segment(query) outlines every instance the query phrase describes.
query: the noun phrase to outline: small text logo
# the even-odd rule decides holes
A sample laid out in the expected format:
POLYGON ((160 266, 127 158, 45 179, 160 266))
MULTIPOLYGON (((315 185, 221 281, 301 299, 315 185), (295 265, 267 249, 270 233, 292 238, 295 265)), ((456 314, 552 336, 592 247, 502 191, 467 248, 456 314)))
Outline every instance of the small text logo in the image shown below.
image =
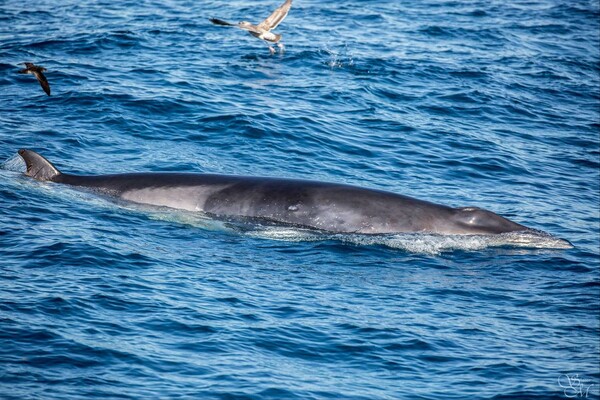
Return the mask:
POLYGON ((587 398, 590 390, 594 385, 593 383, 591 384, 587 381, 579 377, 579 374, 561 374, 558 378, 558 382, 559 386, 563 389, 564 395, 568 398, 587 398))

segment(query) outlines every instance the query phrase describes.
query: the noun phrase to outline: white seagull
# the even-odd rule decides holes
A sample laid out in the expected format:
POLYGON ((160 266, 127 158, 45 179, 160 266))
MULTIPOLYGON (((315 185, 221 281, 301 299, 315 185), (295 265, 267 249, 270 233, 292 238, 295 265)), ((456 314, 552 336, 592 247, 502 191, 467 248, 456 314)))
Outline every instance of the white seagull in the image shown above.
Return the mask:
MULTIPOLYGON (((209 19, 212 23, 217 25, 237 27, 247 31, 253 36, 269 43, 274 43, 283 52, 285 48, 284 46, 280 41, 283 35, 270 32, 271 30, 276 28, 286 17, 292 5, 292 0, 287 0, 268 17, 263 21, 257 25, 251 23, 246 21, 243 21, 236 24, 227 22, 219 19, 213 18, 209 19)), ((271 54, 275 54, 275 49, 269 44, 269 49, 271 54)))

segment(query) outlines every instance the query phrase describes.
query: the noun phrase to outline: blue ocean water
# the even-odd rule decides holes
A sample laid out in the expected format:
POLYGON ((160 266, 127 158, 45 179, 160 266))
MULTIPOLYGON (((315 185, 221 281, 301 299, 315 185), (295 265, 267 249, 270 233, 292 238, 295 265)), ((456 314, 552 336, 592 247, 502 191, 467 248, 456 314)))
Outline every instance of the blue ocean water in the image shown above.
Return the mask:
POLYGON ((260 22, 280 1, 36 1, 3 0, 0 4, 0 399, 118 398, 311 399, 455 399, 598 398, 600 389, 600 7, 598 1, 578 0, 452 1, 448 0, 348 1, 296 0, 287 19, 278 28, 288 51, 271 56, 264 44, 241 31, 210 25, 208 17, 260 22), (288 229, 234 232, 213 221, 170 210, 141 210, 61 186, 24 178, 18 148, 37 150, 66 172, 88 174, 152 171, 201 172, 307 178, 383 189, 452 206, 479 206, 572 242, 574 249, 522 248, 457 237, 411 236, 388 241, 344 236, 321 237, 288 229), (16 73, 26 61, 45 66, 53 94, 48 98, 33 77, 16 73))

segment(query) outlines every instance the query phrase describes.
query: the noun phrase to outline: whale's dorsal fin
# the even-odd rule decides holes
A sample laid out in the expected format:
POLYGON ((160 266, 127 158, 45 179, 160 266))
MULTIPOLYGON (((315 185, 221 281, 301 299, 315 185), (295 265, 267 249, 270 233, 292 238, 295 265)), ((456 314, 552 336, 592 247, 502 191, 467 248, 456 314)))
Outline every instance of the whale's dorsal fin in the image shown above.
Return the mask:
POLYGON ((61 175, 60 171, 51 163, 42 156, 33 151, 25 149, 21 149, 17 152, 23 159, 25 161, 27 169, 25 175, 26 175, 40 181, 53 181, 56 177, 61 175))

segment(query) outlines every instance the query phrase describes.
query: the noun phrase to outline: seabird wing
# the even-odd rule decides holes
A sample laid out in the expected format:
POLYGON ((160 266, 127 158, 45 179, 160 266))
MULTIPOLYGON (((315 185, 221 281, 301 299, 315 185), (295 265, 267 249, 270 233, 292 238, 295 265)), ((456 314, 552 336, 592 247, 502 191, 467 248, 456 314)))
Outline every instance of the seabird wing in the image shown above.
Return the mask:
POLYGON ((44 74, 40 71, 34 71, 33 73, 39 82, 41 86, 45 93, 49 96, 50 94, 50 86, 44 74))
POLYGON ((235 24, 229 23, 229 22, 214 18, 210 18, 209 21, 216 25, 227 26, 237 26, 237 24, 235 24))
POLYGON ((26 74, 31 73, 31 68, 35 67, 34 66, 34 64, 30 63, 22 63, 27 67, 23 69, 21 69, 17 72, 21 74, 26 74))
POLYGON ((210 18, 209 20, 214 24, 223 26, 227 26, 236 27, 247 31, 256 33, 260 33, 260 30, 257 29, 256 26, 250 24, 244 25, 240 23, 236 24, 230 23, 226 21, 214 18, 210 18))
POLYGON ((288 13, 290 9, 292 4, 292 0, 287 0, 279 7, 268 17, 257 26, 268 31, 274 29, 284 20, 288 13))

